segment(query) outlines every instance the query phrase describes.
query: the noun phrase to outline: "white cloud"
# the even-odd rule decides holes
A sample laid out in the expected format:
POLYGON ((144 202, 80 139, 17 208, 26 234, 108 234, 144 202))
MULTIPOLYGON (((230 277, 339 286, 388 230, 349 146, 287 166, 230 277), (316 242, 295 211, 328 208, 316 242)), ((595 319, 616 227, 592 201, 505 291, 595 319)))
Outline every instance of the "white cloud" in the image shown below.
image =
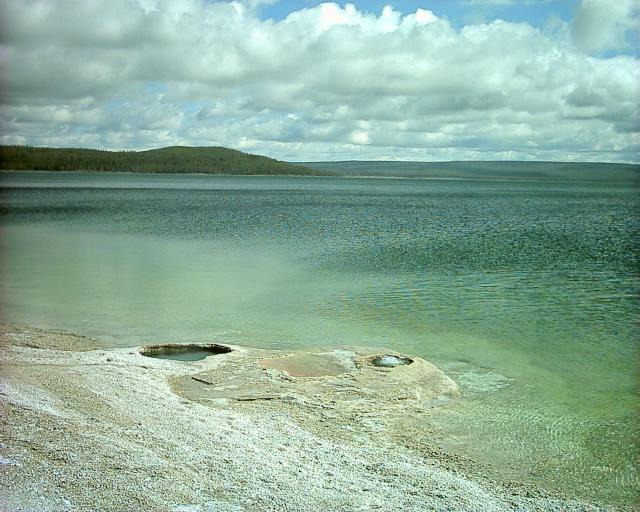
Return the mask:
POLYGON ((630 46, 629 37, 635 37, 637 41, 639 25, 638 14, 640 7, 636 0, 582 0, 575 18, 572 24, 572 34, 577 44, 584 50, 597 52, 624 49, 630 46))
MULTIPOLYGON (((1 52, 2 142, 140 149, 170 144, 225 145, 290 159, 364 158, 419 159, 510 158, 635 160, 638 148, 638 61, 630 56, 600 57, 587 55, 560 29, 553 36, 525 23, 494 22, 455 28, 445 19, 424 8, 405 16, 388 6, 378 15, 364 13, 351 4, 330 3, 294 12, 280 22, 259 19, 256 8, 261 1, 208 2, 201 0, 113 0, 107 3, 96 0, 5 0, 2 15, 7 22, 1 52)), ((571 28, 575 38, 580 19, 580 12, 571 28)))
POLYGON ((414 15, 413 15, 417 24, 424 25, 437 21, 437 17, 432 11, 423 9, 422 8, 418 8, 414 15))

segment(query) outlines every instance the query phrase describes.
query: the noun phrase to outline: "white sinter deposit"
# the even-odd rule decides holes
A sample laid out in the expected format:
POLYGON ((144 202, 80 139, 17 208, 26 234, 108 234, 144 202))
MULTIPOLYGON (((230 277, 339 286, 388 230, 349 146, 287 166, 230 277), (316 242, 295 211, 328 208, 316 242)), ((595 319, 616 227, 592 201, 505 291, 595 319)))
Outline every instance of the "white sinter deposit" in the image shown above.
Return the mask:
POLYGON ((431 440, 429 418, 436 408, 456 406, 457 385, 436 367, 417 357, 408 364, 378 368, 371 363, 376 355, 404 356, 384 351, 356 348, 327 351, 287 353, 232 347, 232 351, 189 363, 143 356, 139 348, 100 350, 92 339, 7 324, 2 329, 2 359, 3 443, 0 448, 3 496, 0 509, 14 511, 296 511, 408 511, 601 510, 596 507, 544 496, 522 486, 506 487, 482 478, 482 467, 442 453, 431 440))

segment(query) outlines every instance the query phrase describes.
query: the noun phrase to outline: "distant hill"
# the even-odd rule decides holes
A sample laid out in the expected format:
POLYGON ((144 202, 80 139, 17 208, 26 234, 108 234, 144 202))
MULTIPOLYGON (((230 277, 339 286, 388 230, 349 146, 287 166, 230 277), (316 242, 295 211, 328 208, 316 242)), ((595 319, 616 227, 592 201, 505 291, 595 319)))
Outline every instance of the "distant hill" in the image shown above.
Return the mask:
POLYGON ((290 163, 221 147, 190 147, 176 146, 144 151, 112 151, 72 148, 49 148, 22 146, 0 146, 0 170, 74 171, 225 174, 236 175, 321 175, 367 177, 386 177, 452 179, 573 181, 628 182, 640 185, 640 165, 608 163, 544 162, 520 161, 463 161, 441 162, 381 161, 346 161, 290 163))
POLYGON ((311 175, 334 174, 330 171, 313 170, 302 165, 289 163, 221 147, 169 147, 145 151, 109 151, 89 149, 61 148, 47 148, 23 146, 0 146, 0 170, 90 171, 127 172, 228 174, 239 175, 311 175))
POLYGON ((359 176, 456 179, 485 179, 489 180, 504 179, 519 179, 553 181, 600 181, 633 182, 640 184, 640 165, 609 163, 540 162, 522 161, 467 161, 433 162, 381 161, 339 161, 337 162, 306 162, 302 164, 319 172, 332 172, 340 175, 359 176))

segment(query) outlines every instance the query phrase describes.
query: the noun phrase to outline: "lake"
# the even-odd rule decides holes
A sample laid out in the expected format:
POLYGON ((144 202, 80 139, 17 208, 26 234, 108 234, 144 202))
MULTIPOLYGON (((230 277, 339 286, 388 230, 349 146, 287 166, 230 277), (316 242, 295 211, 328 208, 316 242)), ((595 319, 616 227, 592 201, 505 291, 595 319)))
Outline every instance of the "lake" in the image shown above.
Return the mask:
POLYGON ((338 178, 303 178, 11 172, 1 174, 1 301, 4 320, 96 336, 108 347, 177 341, 213 341, 269 348, 355 345, 384 346, 434 361, 460 384, 464 398, 436 415, 436 437, 441 446, 487 463, 497 476, 535 482, 549 489, 605 501, 632 503, 638 494, 638 354, 640 213, 637 188, 627 184, 338 178))

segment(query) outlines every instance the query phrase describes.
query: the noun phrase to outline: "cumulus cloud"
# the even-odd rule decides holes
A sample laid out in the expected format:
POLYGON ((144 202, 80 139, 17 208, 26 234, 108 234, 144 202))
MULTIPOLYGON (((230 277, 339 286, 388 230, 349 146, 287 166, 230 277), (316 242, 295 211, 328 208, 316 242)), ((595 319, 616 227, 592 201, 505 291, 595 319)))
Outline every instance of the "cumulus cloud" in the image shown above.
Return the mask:
POLYGON ((640 8, 636 0, 617 0, 613 2, 606 0, 582 0, 571 28, 573 37, 578 45, 587 51, 592 51, 596 52, 629 48, 631 44, 629 40, 632 36, 637 38, 640 25, 638 15, 640 8))
POLYGON ((204 0, 62 0, 4 0, 2 14, 6 22, 0 51, 2 104, 0 115, 3 143, 145 149, 171 144, 222 145, 294 160, 366 158, 412 159, 523 158, 605 160, 635 160, 638 148, 638 63, 634 57, 622 54, 606 57, 585 53, 605 43, 584 46, 590 37, 579 12, 571 27, 549 34, 528 24, 500 21, 454 28, 445 18, 424 7, 406 16, 388 6, 378 14, 365 13, 351 4, 327 3, 293 12, 282 21, 261 20, 254 0, 210 3, 204 0))

